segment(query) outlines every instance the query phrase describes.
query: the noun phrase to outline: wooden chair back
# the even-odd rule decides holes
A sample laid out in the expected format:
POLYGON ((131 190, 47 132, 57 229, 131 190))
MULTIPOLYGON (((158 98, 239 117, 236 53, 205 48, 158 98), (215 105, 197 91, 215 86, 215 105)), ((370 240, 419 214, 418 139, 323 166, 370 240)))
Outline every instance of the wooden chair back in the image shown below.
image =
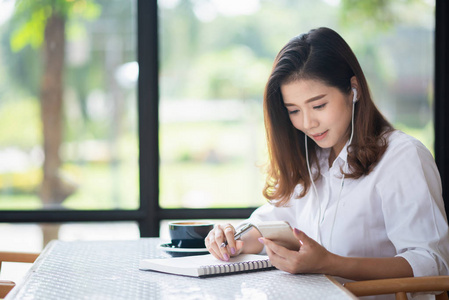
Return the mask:
MULTIPOLYGON (((2 263, 5 262, 15 262, 32 263, 36 260, 39 255, 38 253, 31 253, 9 252, 1 252, 0 250, 0 270, 1 272, 2 263)), ((3 299, 15 285, 16 284, 12 281, 6 280, 0 280, 0 299, 3 299)))
POLYGON ((436 296, 436 300, 449 300, 447 291, 449 291, 449 276, 430 276, 426 277, 415 277, 399 278, 349 282, 343 285, 357 297, 374 295, 391 294, 396 294, 396 300, 406 300, 407 298, 406 293, 427 292, 435 292, 442 291, 444 292, 436 296))

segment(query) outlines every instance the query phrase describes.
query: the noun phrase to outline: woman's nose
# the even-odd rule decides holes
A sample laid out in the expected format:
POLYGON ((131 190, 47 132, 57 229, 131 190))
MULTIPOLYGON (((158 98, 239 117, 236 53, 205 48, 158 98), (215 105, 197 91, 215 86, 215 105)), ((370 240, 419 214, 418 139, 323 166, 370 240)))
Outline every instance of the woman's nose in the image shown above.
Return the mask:
POLYGON ((314 118, 313 114, 308 113, 304 113, 303 122, 303 126, 305 130, 308 130, 313 128, 317 126, 318 122, 317 122, 316 118, 314 118))

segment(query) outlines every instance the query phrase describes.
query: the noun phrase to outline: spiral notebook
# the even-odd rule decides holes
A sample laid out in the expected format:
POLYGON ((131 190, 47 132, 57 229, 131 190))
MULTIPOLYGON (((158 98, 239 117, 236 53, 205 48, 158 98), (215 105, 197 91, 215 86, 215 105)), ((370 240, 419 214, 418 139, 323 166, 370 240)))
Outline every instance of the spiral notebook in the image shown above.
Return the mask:
POLYGON ((225 262, 217 259, 210 254, 206 255, 179 257, 160 259, 144 259, 140 261, 139 269, 144 270, 155 271, 179 275, 198 277, 221 275, 233 273, 274 268, 273 267, 269 260, 268 256, 264 255, 248 254, 242 254, 235 257, 231 257, 229 261, 225 262))

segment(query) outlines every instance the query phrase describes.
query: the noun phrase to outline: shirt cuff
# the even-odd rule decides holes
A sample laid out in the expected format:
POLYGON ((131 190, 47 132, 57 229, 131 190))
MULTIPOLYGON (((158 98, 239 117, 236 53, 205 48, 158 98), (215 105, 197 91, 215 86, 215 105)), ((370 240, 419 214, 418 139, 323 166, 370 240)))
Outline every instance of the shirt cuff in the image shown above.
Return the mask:
POLYGON ((396 255, 396 257, 402 257, 407 260, 411 267, 413 271, 413 277, 432 276, 439 276, 439 269, 435 260, 427 251, 423 250, 414 249, 412 250, 408 250, 400 254, 396 255))

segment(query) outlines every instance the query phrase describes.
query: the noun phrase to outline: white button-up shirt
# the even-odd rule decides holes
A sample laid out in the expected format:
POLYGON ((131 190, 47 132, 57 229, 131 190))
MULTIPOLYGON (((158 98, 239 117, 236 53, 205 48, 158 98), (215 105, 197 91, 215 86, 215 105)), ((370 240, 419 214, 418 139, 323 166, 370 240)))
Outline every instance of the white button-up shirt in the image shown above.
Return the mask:
MULTIPOLYGON (((332 253, 349 257, 388 257, 401 256, 409 262, 415 276, 449 275, 449 238, 447 218, 444 209, 440 176, 431 153, 417 140, 399 131, 395 131, 389 135, 389 145, 382 158, 371 173, 358 179, 345 179, 342 189, 342 175, 339 168, 346 167, 347 147, 343 149, 330 168, 328 162, 330 149, 320 149, 318 156, 322 175, 315 182, 318 198, 313 188, 302 198, 293 197, 285 208, 267 204, 256 210, 249 219, 254 221, 285 220, 319 242, 332 253)), ((298 185, 295 192, 298 196, 303 186, 298 185)))

